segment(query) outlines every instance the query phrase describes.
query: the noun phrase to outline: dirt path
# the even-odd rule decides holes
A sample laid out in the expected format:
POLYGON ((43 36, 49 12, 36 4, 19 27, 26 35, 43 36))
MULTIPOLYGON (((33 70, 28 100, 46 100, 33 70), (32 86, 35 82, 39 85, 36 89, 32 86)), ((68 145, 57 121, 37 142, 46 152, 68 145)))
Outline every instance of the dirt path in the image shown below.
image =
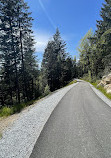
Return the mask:
POLYGON ((4 118, 0 118, 0 134, 4 133, 2 132, 4 131, 13 124, 14 121, 18 118, 20 114, 14 114, 14 115, 4 118))

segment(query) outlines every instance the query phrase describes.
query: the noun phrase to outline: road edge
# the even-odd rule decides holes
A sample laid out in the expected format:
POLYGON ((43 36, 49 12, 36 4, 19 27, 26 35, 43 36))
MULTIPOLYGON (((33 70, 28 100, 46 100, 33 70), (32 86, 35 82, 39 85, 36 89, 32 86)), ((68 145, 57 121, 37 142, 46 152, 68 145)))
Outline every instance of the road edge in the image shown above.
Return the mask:
POLYGON ((22 112, 20 116, 13 124, 13 125, 8 128, 7 129, 3 134, 2 140, 1 138, 0 141, 0 149, 1 149, 0 153, 0 157, 5 158, 6 158, 8 154, 8 157, 21 158, 29 158, 33 150, 33 148, 43 129, 46 123, 50 117, 55 108, 65 95, 75 86, 80 83, 75 83, 71 85, 63 88, 58 91, 40 102, 34 103, 37 104, 28 110, 23 112, 22 112), (16 143, 15 144, 15 139, 18 142, 16 143))
POLYGON ((101 92, 97 89, 91 84, 89 83, 90 86, 96 95, 104 102, 109 106, 111 107, 111 103, 110 99, 109 99, 101 92))
MULTIPOLYGON (((71 85, 73 85, 64 95, 60 100, 58 103, 57 105, 56 103, 56 105, 49 115, 46 121, 39 132, 39 133, 37 137, 36 142, 33 144, 33 149, 34 147, 39 137, 45 126, 53 112, 56 108, 60 102, 66 95, 69 91, 77 85, 80 84, 78 82, 73 84, 71 85)), ((32 148, 32 150, 29 155, 29 152, 26 156, 26 158, 30 158, 31 155, 33 151, 33 150, 32 148)), ((64 87, 60 89, 66 88, 64 87)), ((59 91, 58 89, 57 92, 59 91)), ((69 86, 71 86, 70 84, 69 86)), ((55 93, 56 93, 56 92, 55 91, 55 93)))

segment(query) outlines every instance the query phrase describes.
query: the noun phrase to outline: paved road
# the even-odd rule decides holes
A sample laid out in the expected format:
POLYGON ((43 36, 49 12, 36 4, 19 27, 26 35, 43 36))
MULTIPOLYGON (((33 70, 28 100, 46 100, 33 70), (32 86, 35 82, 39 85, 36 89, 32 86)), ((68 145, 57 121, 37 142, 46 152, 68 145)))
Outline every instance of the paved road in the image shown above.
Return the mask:
POLYGON ((36 143, 30 158, 111 158, 111 108, 107 105, 99 98, 97 96, 92 90, 88 84, 89 83, 81 82, 80 83, 69 91, 60 102, 52 114, 45 126, 39 138, 36 143))

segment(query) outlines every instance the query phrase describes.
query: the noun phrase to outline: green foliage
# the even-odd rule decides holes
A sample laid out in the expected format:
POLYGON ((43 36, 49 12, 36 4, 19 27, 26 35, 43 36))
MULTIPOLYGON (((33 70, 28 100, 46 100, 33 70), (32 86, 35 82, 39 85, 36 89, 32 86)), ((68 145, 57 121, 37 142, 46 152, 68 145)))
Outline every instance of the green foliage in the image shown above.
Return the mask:
POLYGON ((88 81, 89 83, 89 78, 88 74, 84 74, 82 78, 81 79, 81 80, 88 81))
POLYGON ((91 83, 94 87, 101 91, 107 98, 111 99, 111 93, 107 93, 105 89, 103 88, 105 87, 99 86, 98 88, 97 84, 98 86, 98 82, 94 82, 96 83, 91 83))
MULTIPOLYGON (((28 10, 29 8, 24 1, 14 0, 8 1, 0 0, 0 57, 1 61, 0 62, 0 104, 3 108, 0 111, 0 116, 7 116, 14 113, 19 112, 28 105, 32 104, 35 99, 48 95, 50 92, 60 88, 68 84, 68 85, 72 84, 77 81, 68 82, 77 77, 82 77, 83 79, 93 83, 95 83, 97 79, 100 79, 104 74, 108 74, 111 70, 111 3, 109 0, 105 0, 106 3, 102 7, 100 12, 101 20, 97 22, 97 29, 94 34, 91 29, 87 32, 85 36, 81 40, 78 49, 80 56, 78 63, 75 56, 73 60, 66 51, 66 43, 61 37, 59 30, 57 29, 52 39, 48 43, 46 48, 44 52, 42 63, 41 70, 38 69, 38 65, 36 60, 34 45, 35 44, 33 35, 32 26, 32 20, 31 14, 28 10)), ((104 90, 100 86, 100 90, 106 95, 104 90)))
POLYGON ((2 133, 0 133, 0 140, 2 137, 2 133))
POLYGON ((40 76, 39 77, 39 78, 38 82, 40 95, 41 97, 44 92, 44 90, 47 84, 47 80, 45 74, 46 73, 41 72, 40 76))
POLYGON ((84 36, 80 42, 79 48, 78 49, 80 53, 80 58, 78 64, 78 75, 79 77, 83 77, 83 75, 88 73, 88 75, 90 71, 90 74, 89 79, 91 75, 92 79, 93 77, 100 78, 104 75, 111 71, 111 2, 106 0, 105 0, 106 2, 101 9, 100 16, 101 16, 101 20, 97 21, 97 29, 93 36, 93 34, 91 30, 89 30, 87 34, 84 36))
POLYGON ((99 79, 98 81, 96 76, 92 76, 91 81, 91 83, 98 83, 99 85, 99 79))
POLYGON ((14 105, 11 107, 2 107, 0 110, 0 117, 10 116, 10 115, 21 112, 24 108, 33 104, 34 104, 35 100, 34 100, 24 103, 14 105))
POLYGON ((29 8, 25 2, 23 1, 18 0, 14 0, 8 1, 0 0, 0 20, 1 18, 0 25, 0 53, 1 61, 0 65, 2 65, 2 69, 0 69, 0 105, 4 106, 5 105, 12 105, 19 104, 22 102, 26 102, 35 99, 39 96, 38 88, 36 84, 36 80, 38 79, 39 72, 37 62, 35 58, 36 58, 34 54, 35 51, 34 46, 35 42, 34 41, 32 27, 32 20, 31 14, 28 10, 29 8))
POLYGON ((13 107, 13 113, 17 113, 22 112, 20 111, 26 107, 26 104, 24 103, 20 103, 22 104, 18 104, 14 106, 13 107))
POLYGON ((0 117, 7 116, 9 116, 13 114, 13 108, 6 107, 2 107, 4 108, 0 109, 0 117))
POLYGON ((86 52, 87 50, 90 46, 89 38, 92 37, 93 37, 93 33, 92 29, 90 29, 81 40, 78 48, 77 48, 80 53, 85 52, 83 53, 88 53, 86 52))
POLYGON ((71 82, 67 84, 67 86, 71 85, 78 82, 76 81, 78 80, 75 80, 71 81, 71 82))
POLYGON ((48 85, 47 84, 44 90, 43 96, 48 96, 46 95, 50 94, 50 89, 48 85))
POLYGON ((88 79, 90 83, 92 80, 91 76, 91 72, 92 71, 88 70, 88 79))
POLYGON ((90 82, 94 87, 102 92, 107 98, 111 99, 111 93, 107 93, 105 89, 103 88, 105 87, 99 86, 98 85, 100 82, 101 81, 96 79, 98 78, 94 77, 95 78, 91 79, 91 82, 89 81, 88 74, 86 75, 82 78, 81 79, 85 81, 90 82))
POLYGON ((90 51, 91 51, 91 47, 92 47, 89 39, 93 37, 93 33, 91 29, 86 33, 86 35, 81 39, 78 49, 79 53, 80 51, 79 67, 80 70, 82 75, 90 72, 91 67, 91 63, 92 64, 90 59, 92 58, 90 51))
POLYGON ((74 62, 77 62, 71 59, 66 52, 66 44, 62 39, 60 35, 60 33, 58 29, 57 29, 55 34, 54 35, 52 40, 50 41, 49 41, 44 53, 42 63, 42 77, 46 79, 45 84, 47 83, 49 86, 51 91, 53 91, 62 87, 68 83, 72 78, 73 76, 73 72, 74 62))
POLYGON ((30 100, 32 101, 29 101, 25 103, 18 104, 14 106, 13 107, 13 113, 17 113, 20 112, 25 108, 33 104, 34 104, 35 100, 30 100))

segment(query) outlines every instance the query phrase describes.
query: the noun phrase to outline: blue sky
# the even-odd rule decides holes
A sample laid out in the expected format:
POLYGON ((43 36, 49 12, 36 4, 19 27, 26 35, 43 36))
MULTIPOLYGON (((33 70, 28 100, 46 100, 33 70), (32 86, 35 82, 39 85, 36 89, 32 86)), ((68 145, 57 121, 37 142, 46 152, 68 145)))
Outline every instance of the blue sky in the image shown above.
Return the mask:
POLYGON ((67 45, 67 52, 69 52, 71 56, 77 55, 77 59, 79 55, 77 51, 77 47, 80 40, 87 32, 91 27, 93 30, 93 32, 96 28, 96 20, 100 20, 100 15, 99 15, 101 7, 103 2, 104 4, 104 0, 24 0, 27 2, 30 7, 30 11, 32 12, 32 16, 34 19, 33 24, 33 28, 36 42, 36 51, 39 59, 41 62, 44 49, 47 44, 48 40, 50 40, 52 36, 55 32, 55 29, 58 27, 61 33, 62 38, 66 41, 67 45))

